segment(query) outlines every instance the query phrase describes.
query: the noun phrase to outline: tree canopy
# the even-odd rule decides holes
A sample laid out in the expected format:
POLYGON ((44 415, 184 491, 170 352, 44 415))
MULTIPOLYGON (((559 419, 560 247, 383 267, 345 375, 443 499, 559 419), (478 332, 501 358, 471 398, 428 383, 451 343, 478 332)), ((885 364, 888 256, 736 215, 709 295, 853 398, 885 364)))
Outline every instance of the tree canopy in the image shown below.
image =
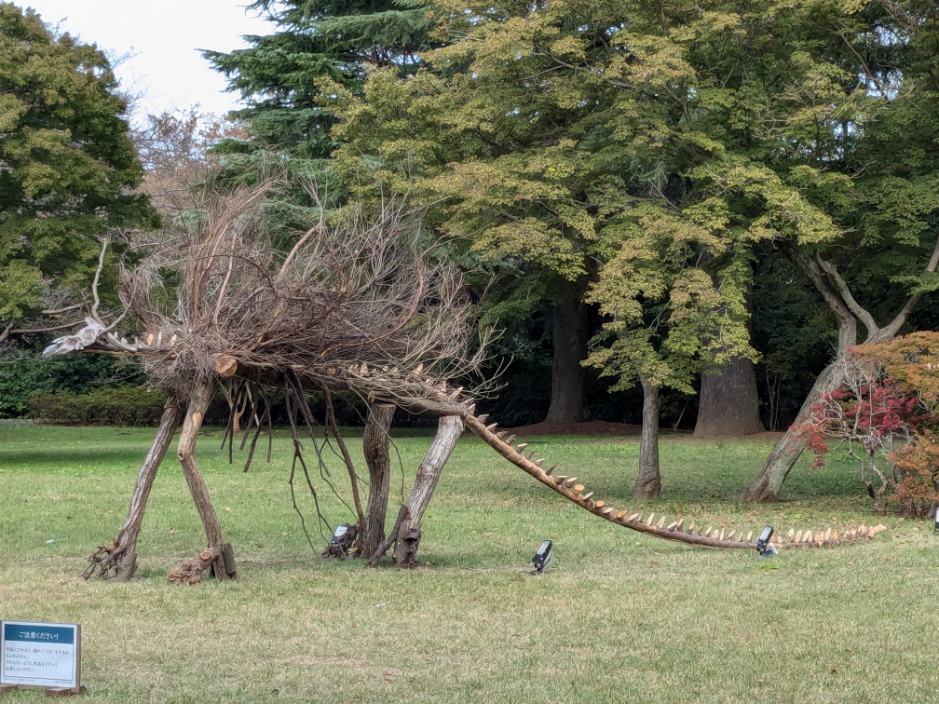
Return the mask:
POLYGON ((55 302, 54 292, 87 290, 101 248, 96 239, 108 229, 152 222, 153 214, 144 197, 133 192, 143 174, 130 140, 125 115, 127 108, 105 55, 95 47, 78 42, 68 35, 55 36, 34 12, 21 10, 11 3, 0 3, 0 331, 9 332, 17 321, 34 315, 55 302))

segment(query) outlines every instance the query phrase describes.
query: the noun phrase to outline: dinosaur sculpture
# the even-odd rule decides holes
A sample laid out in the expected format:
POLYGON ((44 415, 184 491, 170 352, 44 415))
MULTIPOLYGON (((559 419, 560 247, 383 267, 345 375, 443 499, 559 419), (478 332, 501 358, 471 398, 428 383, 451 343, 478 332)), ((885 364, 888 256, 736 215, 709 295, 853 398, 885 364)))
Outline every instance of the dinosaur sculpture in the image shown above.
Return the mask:
MULTIPOLYGON (((86 574, 130 579, 136 568, 136 542, 156 472, 179 426, 178 457, 205 530, 207 548, 171 572, 174 581, 197 582, 206 572, 222 580, 236 576, 234 552, 226 542, 195 459, 196 438, 216 387, 227 384, 227 398, 250 398, 250 413, 240 441, 250 466, 261 432, 271 428, 271 395, 282 396, 293 435, 294 455, 290 483, 301 473, 314 499, 318 496, 308 470, 302 436, 308 434, 321 469, 325 444, 333 442, 348 472, 360 538, 359 551, 375 565, 393 543, 395 562, 412 565, 421 537, 420 522, 445 463, 462 431, 469 430, 510 462, 585 511, 641 533, 694 546, 736 549, 755 548, 754 536, 614 506, 594 496, 576 477, 558 473, 533 456, 527 446, 475 413, 474 395, 449 382, 479 372, 486 340, 477 334, 472 307, 456 270, 434 259, 434 250, 422 247, 420 225, 404 208, 389 202, 374 220, 340 214, 339 222, 327 224, 323 217, 297 236, 288 253, 272 245, 264 228, 263 203, 274 183, 210 202, 205 220, 137 250, 133 266, 123 269, 120 288, 123 310, 109 323, 101 316, 97 285, 105 259, 103 246, 90 314, 79 332, 57 339, 45 350, 48 355, 88 351, 139 357, 152 383, 166 390, 168 398, 155 439, 139 471, 128 515, 116 538, 91 556, 86 574), (378 490, 382 471, 377 462, 395 408, 439 417, 438 431, 388 537, 383 535, 386 494, 378 490), (357 472, 335 420, 332 401, 337 394, 352 394, 366 401, 371 409, 366 434, 378 448, 365 452, 373 478, 367 517, 358 488, 357 472), (321 396, 326 408, 325 421, 318 425, 309 405, 310 394, 321 396), (130 341, 114 330, 129 319, 139 334, 130 341)), ((880 525, 853 529, 777 533, 776 545, 814 547, 858 542, 886 529, 880 525)), ((236 434, 232 419, 224 434, 231 460, 236 434)))

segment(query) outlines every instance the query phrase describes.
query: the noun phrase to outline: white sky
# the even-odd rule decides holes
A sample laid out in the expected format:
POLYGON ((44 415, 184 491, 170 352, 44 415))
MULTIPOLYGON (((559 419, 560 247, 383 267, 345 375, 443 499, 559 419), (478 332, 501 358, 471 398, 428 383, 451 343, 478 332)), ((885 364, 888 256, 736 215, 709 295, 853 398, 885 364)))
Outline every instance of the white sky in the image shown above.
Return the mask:
POLYGON ((94 43, 112 58, 129 55, 115 70, 123 89, 139 97, 132 117, 138 123, 147 114, 199 105, 203 112, 222 114, 238 106, 239 94, 226 92, 224 76, 213 70, 197 49, 230 50, 244 46, 242 34, 269 34, 274 26, 245 9, 248 0, 13 0, 19 5, 33 7, 47 24, 77 36, 85 43, 94 43))

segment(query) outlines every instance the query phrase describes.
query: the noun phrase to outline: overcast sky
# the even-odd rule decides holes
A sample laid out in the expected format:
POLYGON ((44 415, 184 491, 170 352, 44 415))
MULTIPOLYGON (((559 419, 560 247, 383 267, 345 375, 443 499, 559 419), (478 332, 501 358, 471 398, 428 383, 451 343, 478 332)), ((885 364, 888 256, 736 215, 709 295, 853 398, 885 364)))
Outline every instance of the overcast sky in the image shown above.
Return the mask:
POLYGON ((29 6, 38 12, 46 23, 78 36, 86 43, 94 43, 111 56, 128 56, 115 70, 125 89, 139 97, 135 110, 135 122, 148 113, 187 108, 198 103, 203 111, 222 114, 238 105, 238 94, 226 93, 224 77, 212 69, 197 50, 202 48, 228 51, 245 45, 241 37, 246 34, 268 34, 274 26, 244 9, 249 0, 14 0, 17 4, 29 6))

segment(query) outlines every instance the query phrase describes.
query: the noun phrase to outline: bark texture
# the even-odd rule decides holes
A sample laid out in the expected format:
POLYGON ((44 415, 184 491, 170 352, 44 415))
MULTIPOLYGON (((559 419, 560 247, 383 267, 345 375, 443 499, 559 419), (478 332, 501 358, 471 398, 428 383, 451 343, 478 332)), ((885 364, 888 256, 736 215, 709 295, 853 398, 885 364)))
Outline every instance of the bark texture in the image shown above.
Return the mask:
POLYGON ((587 355, 587 344, 589 335, 587 306, 582 303, 579 291, 572 291, 569 299, 562 302, 554 308, 552 326, 552 378, 551 399, 545 422, 554 423, 570 423, 588 420, 585 387, 585 370, 580 363, 587 355))
POLYGON ((437 434, 421 463, 412 489, 399 516, 395 540, 394 561, 398 566, 408 567, 413 566, 421 538, 421 519, 431 499, 443 468, 463 430, 464 424, 460 416, 452 415, 439 418, 437 434))
POLYGON ((369 472, 370 488, 367 501, 365 531, 361 540, 361 556, 369 558, 383 541, 389 492, 390 477, 389 432, 396 407, 389 404, 373 404, 370 408, 363 435, 363 451, 369 472))
POLYGON ((115 579, 122 581, 131 580, 136 570, 136 547, 148 499, 159 467, 172 441, 173 435, 183 416, 183 410, 176 397, 171 397, 166 402, 157 433, 145 458, 139 469, 134 491, 126 518, 111 547, 101 550, 90 558, 91 564, 85 574, 87 578, 97 573, 102 577, 107 577, 113 569, 115 579))
POLYGON ((768 457, 760 473, 747 489, 745 499, 749 501, 777 501, 782 486, 789 473, 805 448, 805 439, 795 430, 809 419, 812 407, 822 395, 836 390, 843 382, 841 366, 837 364, 831 364, 821 372, 803 404, 794 422, 775 446, 768 457))
POLYGON ((656 498, 660 495, 661 484, 658 445, 660 405, 660 388, 643 378, 641 382, 643 391, 643 410, 640 449, 639 471, 634 488, 634 498, 639 499, 656 498))
POLYGON ((759 399, 754 364, 747 358, 737 358, 711 373, 704 373, 701 378, 700 401, 698 415, 694 431, 694 438, 736 437, 758 433, 765 430, 759 415, 759 399))
POLYGON ((225 551, 220 523, 212 505, 207 487, 199 471, 195 458, 195 450, 198 434, 213 392, 213 383, 208 379, 200 379, 194 385, 180 435, 178 447, 178 458, 205 531, 207 547, 199 557, 217 579, 224 580, 235 575, 233 553, 229 550, 231 564, 227 566, 223 551, 225 551))

